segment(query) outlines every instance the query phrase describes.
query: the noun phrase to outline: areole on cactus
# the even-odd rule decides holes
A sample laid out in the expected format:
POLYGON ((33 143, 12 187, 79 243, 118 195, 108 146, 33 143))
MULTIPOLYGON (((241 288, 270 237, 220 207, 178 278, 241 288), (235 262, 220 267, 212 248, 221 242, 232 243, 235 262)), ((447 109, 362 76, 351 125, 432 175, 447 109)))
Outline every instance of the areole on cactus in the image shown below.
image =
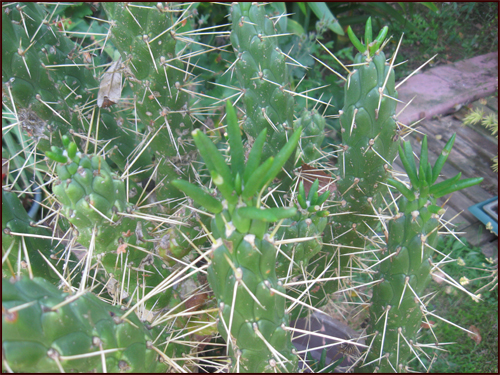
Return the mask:
MULTIPOLYGON (((344 104, 338 114, 341 133, 336 169, 327 164, 335 155, 324 150, 328 120, 319 109, 329 104, 291 89, 288 64, 299 65, 291 51, 281 50, 281 17, 270 16, 267 4, 238 3, 219 5, 230 18, 230 24, 198 29, 205 20, 201 4, 133 3, 102 3, 107 35, 92 30, 93 42, 75 43, 65 31, 54 28, 52 5, 28 4, 4 4, 2 32, 4 42, 2 67, 4 115, 32 140, 9 158, 23 157, 22 170, 35 155, 31 168, 43 177, 38 182, 44 193, 41 217, 32 221, 25 212, 18 197, 24 188, 17 178, 8 177, 3 189, 2 330, 3 369, 7 371, 52 371, 193 372, 206 365, 222 372, 296 372, 299 368, 321 369, 306 359, 315 348, 295 350, 294 338, 299 335, 318 336, 336 342, 323 346, 355 345, 355 338, 341 339, 296 328, 292 319, 321 311, 333 293, 349 296, 356 288, 371 289, 371 299, 359 292, 354 303, 369 308, 371 322, 364 343, 357 346, 363 352, 351 366, 362 370, 409 371, 419 326, 430 313, 420 299, 434 266, 431 256, 437 240, 442 212, 435 199, 479 183, 481 179, 460 179, 460 175, 436 184, 455 139, 453 135, 432 167, 429 161, 426 136, 423 140, 418 168, 409 142, 399 145, 405 133, 395 116, 397 96, 394 72, 395 55, 387 60, 383 51, 389 27, 385 26, 374 39, 371 20, 367 20, 363 43, 348 27, 347 34, 358 52, 352 66, 345 66, 344 104), (391 165, 398 152, 411 186, 394 177, 391 165), (112 73, 119 82, 118 92, 98 93, 112 73), (221 354, 203 357, 207 342, 224 347, 221 354), (294 96, 310 98, 315 108, 298 108, 294 96), (225 37, 229 44, 201 39, 209 34, 225 37), (300 171, 306 168, 319 171, 306 182, 300 171), (211 96, 213 86, 225 88, 224 94, 211 96), (208 72, 214 75, 209 83, 200 79, 208 72), (217 54, 209 67, 201 65, 217 54), (395 188, 400 194, 393 202, 395 188)), ((325 362, 325 350, 319 362, 330 370, 337 365, 325 362)))

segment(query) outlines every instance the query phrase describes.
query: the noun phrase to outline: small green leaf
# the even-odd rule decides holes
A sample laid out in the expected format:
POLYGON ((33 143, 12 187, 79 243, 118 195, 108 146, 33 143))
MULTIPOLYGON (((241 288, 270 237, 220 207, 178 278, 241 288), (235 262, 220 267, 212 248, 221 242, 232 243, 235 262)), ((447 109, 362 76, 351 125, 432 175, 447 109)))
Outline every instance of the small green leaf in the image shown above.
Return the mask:
POLYGON ((376 42, 374 46, 377 50, 383 42, 387 35, 388 31, 388 26, 384 26, 380 31, 376 39, 375 38, 376 42))
POLYGON ((312 205, 314 205, 315 204, 314 199, 314 195, 318 193, 317 192, 319 185, 319 179, 316 179, 311 186, 307 199, 310 203, 312 205))
POLYGON ((50 151, 46 151, 45 154, 46 156, 55 161, 61 163, 66 163, 67 161, 67 157, 61 154, 58 154, 50 151))
MULTIPOLYGON (((415 164, 413 162, 413 169, 405 154, 400 144, 399 149, 399 155, 402 163, 413 187, 417 189, 419 185, 418 182, 418 178, 416 172, 415 164)), ((412 156, 412 162, 413 160, 413 154, 412 156)))
POLYGON ((299 185, 299 196, 303 196, 302 197, 305 201, 307 197, 306 197, 304 185, 302 180, 299 185))
POLYGON ((237 202, 238 198, 236 194, 234 194, 234 190, 231 184, 227 184, 223 177, 218 173, 213 171, 210 171, 211 176, 212 180, 219 190, 224 198, 230 203, 234 204, 237 202))
POLYGON ((439 198, 456 191, 476 185, 482 182, 484 178, 480 177, 482 178, 471 178, 462 180, 454 184, 448 188, 444 189, 439 192, 434 194, 435 198, 439 198))
POLYGON ((263 180, 264 183, 261 186, 261 188, 268 185, 279 173, 281 169, 286 162, 295 150, 301 135, 302 129, 301 125, 291 136, 288 141, 278 153, 275 158, 273 164, 263 180))
POLYGON ((61 139, 64 147, 65 148, 67 149, 71 141, 70 137, 66 135, 63 135, 61 139))
POLYGON ((240 207, 238 211, 241 217, 254 220, 260 220, 266 222, 275 222, 279 220, 269 209, 262 209, 254 207, 240 207))
POLYGON ((365 45, 368 46, 372 41, 372 26, 371 17, 369 17, 366 23, 365 28, 365 45))
POLYGON ((366 50, 366 48, 360 41, 356 36, 352 30, 353 29, 349 26, 348 25, 347 33, 349 38, 354 46, 360 53, 364 53, 366 50))
POLYGON ((72 160, 75 158, 77 151, 77 146, 75 142, 70 142, 67 148, 67 150, 68 158, 72 160))
POLYGON ((240 207, 237 212, 244 218, 255 220, 261 220, 265 222, 275 222, 279 220, 293 217, 296 214, 297 210, 295 207, 285 208, 276 208, 262 209, 254 207, 240 207))
POLYGON ((229 140, 231 159, 231 165, 233 176, 236 177, 236 174, 239 173, 243 174, 245 166, 244 153, 241 135, 237 117, 236 111, 229 99, 226 104, 227 131, 229 140))
POLYGON ((265 127, 261 132, 255 140, 252 148, 249 154, 247 162, 243 176, 243 180, 246 184, 248 180, 253 173, 257 168, 259 166, 263 148, 264 143, 266 139, 267 130, 265 127))
POLYGON ((333 15, 328 7, 325 2, 307 2, 308 5, 318 18, 320 21, 324 21, 326 25, 330 30, 339 35, 344 35, 344 32, 338 20, 333 15))
POLYGON ((271 208, 269 209, 278 220, 291 218, 292 217, 296 215, 297 211, 298 210, 294 207, 286 207, 288 208, 282 207, 278 207, 280 208, 271 208))
POLYGON ((224 183, 232 190, 234 190, 233 182, 233 178, 230 170, 223 156, 209 137, 198 129, 195 129, 192 134, 195 142, 210 172, 214 171, 219 173, 222 177, 224 179, 224 183))
POLYGON ((178 179, 171 181, 171 184, 179 190, 183 192, 190 197, 197 203, 204 207, 210 212, 216 214, 221 212, 223 208, 221 202, 204 191, 200 188, 188 182, 183 180, 178 179))
POLYGON ((419 169, 419 181, 421 185, 425 182, 428 184, 425 171, 427 167, 428 161, 428 152, 427 135, 425 135, 422 141, 421 148, 420 158, 419 169))
POLYGON ((452 185, 460 180, 462 174, 460 171, 458 174, 451 178, 434 185, 430 187, 429 192, 431 194, 433 194, 442 190, 446 189, 452 185))
POLYGON ((239 173, 237 173, 235 179, 235 188, 237 195, 241 195, 242 193, 242 181, 241 177, 239 173))
POLYGON ((307 209, 307 204, 306 200, 303 195, 298 194, 300 195, 297 196, 297 200, 302 209, 307 209))
POLYGON ((456 137, 456 133, 455 132, 446 144, 437 160, 436 161, 433 168, 432 177, 432 183, 434 183, 437 179, 450 153, 454 143, 456 137))
POLYGON ((394 187, 408 199, 408 201, 414 201, 416 198, 414 193, 410 190, 402 183, 393 179, 388 179, 387 181, 389 185, 391 185, 394 187))
POLYGON ((246 182, 242 192, 241 197, 245 200, 252 198, 255 194, 260 188, 264 177, 272 166, 274 161, 274 157, 269 157, 264 163, 255 170, 253 174, 249 177, 248 182, 246 182))
POLYGON ((328 199, 330 192, 331 191, 326 191, 320 195, 315 204, 317 205, 321 205, 328 199))

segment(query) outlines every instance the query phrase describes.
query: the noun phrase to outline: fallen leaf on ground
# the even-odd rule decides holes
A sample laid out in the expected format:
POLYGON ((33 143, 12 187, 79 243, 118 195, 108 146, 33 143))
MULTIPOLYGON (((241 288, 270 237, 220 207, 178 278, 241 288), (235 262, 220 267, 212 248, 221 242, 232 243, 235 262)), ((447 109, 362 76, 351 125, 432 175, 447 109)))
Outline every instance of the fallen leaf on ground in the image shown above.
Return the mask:
POLYGON ((428 328, 434 327, 435 323, 434 321, 430 320, 429 319, 428 323, 426 322, 422 322, 421 324, 421 328, 426 329, 430 329, 428 328))
POLYGON ((437 270, 431 273, 432 278, 436 283, 440 284, 444 281, 445 277, 444 273, 439 270, 437 270))
POLYGON ((470 338, 476 342, 476 344, 480 344, 482 340, 479 329, 473 325, 471 325, 468 329, 476 334, 468 333, 467 334, 470 338))

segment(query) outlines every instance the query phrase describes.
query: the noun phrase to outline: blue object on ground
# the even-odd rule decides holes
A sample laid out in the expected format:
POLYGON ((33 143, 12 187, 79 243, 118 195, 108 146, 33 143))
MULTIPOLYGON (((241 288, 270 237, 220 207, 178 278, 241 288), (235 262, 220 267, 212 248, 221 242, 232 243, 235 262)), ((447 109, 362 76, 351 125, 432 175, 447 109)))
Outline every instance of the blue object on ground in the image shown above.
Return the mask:
POLYGON ((468 208, 469 211, 483 223, 486 225, 490 222, 492 226, 492 230, 498 237, 498 221, 483 210, 484 206, 485 206, 495 201, 498 201, 498 196, 489 199, 485 201, 479 203, 468 208))

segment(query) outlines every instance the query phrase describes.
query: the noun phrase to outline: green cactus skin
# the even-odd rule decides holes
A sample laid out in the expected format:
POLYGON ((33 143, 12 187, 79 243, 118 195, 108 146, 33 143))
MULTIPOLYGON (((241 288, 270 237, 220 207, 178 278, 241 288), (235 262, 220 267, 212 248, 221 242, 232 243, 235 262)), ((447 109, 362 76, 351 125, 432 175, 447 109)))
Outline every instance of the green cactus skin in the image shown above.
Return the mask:
POLYGON ((158 201, 174 197, 179 192, 175 189, 169 189, 163 186, 173 179, 179 177, 175 167, 183 163, 182 172, 186 172, 186 162, 189 166, 189 153, 195 149, 188 139, 193 128, 189 107, 189 100, 187 90, 189 76, 185 71, 184 63, 176 53, 176 28, 181 27, 181 22, 173 17, 172 9, 159 3, 141 3, 139 7, 126 3, 111 2, 102 4, 112 24, 111 30, 112 40, 122 57, 123 65, 128 66, 132 90, 135 96, 137 118, 145 125, 152 128, 153 134, 161 128, 150 144, 158 167, 158 175, 167 178, 156 190, 158 201))
POLYGON ((301 127, 303 128, 302 137, 299 146, 301 153, 300 162, 303 164, 309 164, 318 161, 322 156, 320 151, 324 136, 325 126, 326 122, 323 116, 314 109, 311 111, 304 109, 301 115, 294 123, 294 129, 301 127))
POLYGON ((285 311, 285 289, 275 276, 276 251, 273 239, 267 232, 269 223, 296 215, 296 208, 280 208, 260 209, 260 192, 271 182, 294 151, 299 139, 301 128, 297 130, 279 153, 259 166, 266 129, 259 135, 245 165, 240 133, 235 110, 229 101, 227 107, 228 132, 231 156, 231 170, 208 137, 199 131, 193 132, 193 138, 211 173, 213 180, 225 199, 221 202, 199 188, 185 181, 177 180, 172 183, 215 215, 212 221, 213 244, 208 270, 208 279, 218 303, 219 311, 218 329, 228 346, 228 353, 231 358, 231 372, 252 372, 295 371, 298 363, 297 357, 292 350, 291 335, 286 329, 289 319, 285 311))
MULTIPOLYGON (((341 275, 349 274, 348 264, 350 256, 344 255, 356 249, 362 250, 366 243, 366 236, 371 234, 370 228, 374 228, 379 221, 377 217, 379 208, 384 209, 382 197, 387 188, 383 184, 389 176, 389 168, 396 155, 399 139, 399 132, 395 118, 397 93, 395 89, 395 75, 383 52, 378 48, 373 55, 366 52, 357 54, 354 62, 355 66, 349 75, 344 88, 345 96, 344 108, 339 112, 342 136, 342 151, 339 155, 338 166, 336 206, 331 208, 332 216, 331 230, 326 231, 325 242, 332 243, 333 238, 344 246, 339 248, 341 275)), ((332 291, 336 290, 338 283, 332 282, 332 291)))
MULTIPOLYGON (((119 179, 102 156, 76 154, 64 164, 58 163, 56 169, 58 178, 53 185, 53 191, 55 196, 62 205, 62 213, 78 231, 78 242, 88 248, 94 240, 93 256, 106 272, 99 275, 105 285, 111 276, 118 282, 107 285, 111 288, 121 285, 124 273, 133 280, 142 281, 144 271, 148 274, 147 283, 148 287, 157 285, 170 274, 166 264, 159 256, 155 254, 153 248, 154 236, 148 233, 150 224, 146 219, 120 215, 133 214, 133 205, 126 200, 126 183, 119 179), (140 246, 144 251, 135 248, 140 246), (123 266, 127 259, 127 267, 123 266)), ((168 302, 172 290, 168 290, 159 296, 160 302, 168 302)), ((148 307, 157 301, 150 300, 145 303, 148 307)), ((53 147, 53 151, 49 156, 61 151, 53 147)), ((75 143, 67 141, 68 146, 75 143)))
MULTIPOLYGON (((36 3, 19 3, 6 6, 2 14, 2 65, 3 89, 5 93, 11 92, 16 106, 20 125, 37 143, 37 148, 43 152, 48 151, 51 145, 61 145, 59 135, 73 131, 87 135, 89 131, 87 115, 91 109, 94 93, 99 84, 92 64, 87 61, 81 48, 47 21, 51 11, 36 3), (29 39, 35 35, 34 41, 29 39)), ((111 140, 109 157, 121 168, 125 168, 128 157, 139 143, 134 134, 127 131, 135 127, 112 106, 97 116, 100 120, 98 133, 100 139, 111 140)), ((151 165, 151 156, 145 151, 138 160, 139 165, 151 165)), ((146 173, 135 176, 139 179, 146 178, 146 173)), ((92 133, 97 137, 95 122, 92 133)), ((7 106, 11 108, 14 104, 9 102, 7 106)))
POLYGON ((454 136, 450 139, 433 169, 427 159, 427 137, 424 136, 420 157, 420 168, 416 167, 413 158, 413 152, 409 142, 405 142, 404 152, 401 146, 399 153, 412 185, 410 189, 398 181, 388 180, 404 195, 398 201, 399 213, 388 222, 388 233, 387 252, 381 255, 386 259, 380 264, 380 282, 373 288, 373 297, 370 304, 371 332, 375 335, 365 363, 370 364, 372 370, 383 372, 402 372, 408 370, 408 364, 412 351, 408 343, 417 343, 417 333, 421 325, 423 313, 419 300, 431 279, 432 259, 433 250, 438 242, 439 213, 441 209, 436 203, 436 198, 460 189, 480 183, 483 178, 475 178, 458 181, 454 178, 434 185, 433 174, 437 177, 454 142, 454 136))
POLYGON ((61 246, 56 247, 56 243, 50 240, 51 235, 51 231, 45 228, 31 226, 32 222, 16 194, 2 190, 2 255, 11 249, 9 255, 2 264, 2 274, 4 277, 17 275, 18 269, 18 258, 20 254, 22 262, 20 270, 22 275, 28 275, 29 273, 27 266, 28 262, 25 255, 21 237, 12 235, 9 233, 22 233, 27 235, 24 238, 31 268, 33 276, 42 277, 55 282, 59 279, 55 273, 41 256, 38 250, 53 264, 52 255, 63 249, 61 246), (40 238, 30 237, 30 235, 38 235, 45 236, 48 238, 40 238))
MULTIPOLYGON (((133 314, 124 319, 119 319, 125 312, 100 300, 93 294, 87 292, 76 297, 63 293, 44 279, 36 277, 32 280, 25 277, 16 280, 2 279, 2 342, 3 370, 8 366, 13 372, 60 372, 63 368, 64 372, 103 372, 103 358, 102 354, 76 359, 65 359, 68 357, 108 350, 104 355, 107 372, 167 372, 167 365, 160 361, 158 353, 153 349, 153 342, 160 331, 156 328, 151 331, 133 314)), ((170 343, 165 354, 169 357, 180 356, 181 347, 170 343)))
POLYGON ((255 139, 263 129, 267 129, 267 136, 263 151, 263 159, 276 154, 287 141, 287 133, 293 126, 294 98, 285 90, 289 87, 288 72, 285 62, 286 58, 279 48, 275 29, 271 20, 265 15, 264 6, 251 3, 233 3, 231 7, 232 26, 231 41, 236 57, 235 70, 240 86, 244 93, 243 100, 246 110, 246 117, 243 124, 243 129, 250 139, 255 139))
POLYGON ((318 195, 319 180, 315 180, 307 196, 305 192, 303 182, 299 184, 298 203, 296 206, 298 210, 297 214, 292 218, 283 221, 275 236, 278 239, 298 239, 308 237, 316 237, 315 239, 299 242, 282 244, 280 248, 281 250, 277 258, 277 263, 276 272, 279 278, 286 277, 290 272, 290 261, 284 254, 289 257, 293 256, 294 264, 291 270, 293 275, 302 273, 301 267, 306 268, 310 259, 322 249, 322 235, 328 220, 327 216, 329 212, 325 210, 321 210, 321 205, 325 202, 329 195, 329 191, 322 194, 318 195))

